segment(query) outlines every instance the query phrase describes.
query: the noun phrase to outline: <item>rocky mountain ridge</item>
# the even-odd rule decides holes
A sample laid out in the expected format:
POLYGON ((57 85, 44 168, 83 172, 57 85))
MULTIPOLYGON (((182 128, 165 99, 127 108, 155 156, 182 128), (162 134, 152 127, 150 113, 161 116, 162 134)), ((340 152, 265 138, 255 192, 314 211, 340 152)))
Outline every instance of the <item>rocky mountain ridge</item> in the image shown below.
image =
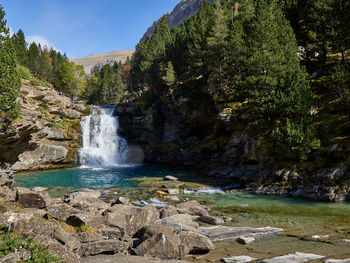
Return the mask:
MULTIPOLYGON (((181 23, 186 19, 192 16, 198 12, 200 8, 201 4, 203 0, 181 0, 179 4, 176 5, 174 9, 166 14, 165 15, 167 19, 169 26, 170 27, 177 26, 181 23)), ((161 18, 159 18, 149 27, 145 33, 142 38, 143 41, 147 38, 151 37, 156 27, 160 25, 161 18)), ((209 0, 209 2, 213 2, 213 0, 209 0)))
POLYGON ((131 58, 134 52, 134 50, 117 50, 115 51, 114 51, 102 54, 93 54, 80 58, 71 59, 70 61, 71 61, 77 64, 84 66, 85 72, 90 75, 92 69, 97 66, 97 67, 101 67, 106 64, 112 64, 115 62, 125 62, 128 57, 131 58))
POLYGON ((13 170, 18 171, 58 168, 74 165, 77 160, 77 151, 80 145, 80 118, 90 110, 84 102, 73 103, 70 98, 66 97, 50 87, 46 87, 31 85, 29 81, 23 80, 18 100, 21 106, 21 117, 13 123, 12 127, 6 132, 0 134, 0 165, 9 164, 13 170))

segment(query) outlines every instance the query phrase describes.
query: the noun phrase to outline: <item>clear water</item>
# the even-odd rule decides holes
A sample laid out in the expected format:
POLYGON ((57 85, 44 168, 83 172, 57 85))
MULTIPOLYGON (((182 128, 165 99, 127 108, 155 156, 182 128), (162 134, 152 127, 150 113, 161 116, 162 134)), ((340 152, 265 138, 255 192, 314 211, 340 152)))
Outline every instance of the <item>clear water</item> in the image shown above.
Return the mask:
MULTIPOLYGON (((258 195, 242 192, 224 193, 223 194, 193 193, 180 196, 181 198, 196 199, 208 205, 214 214, 220 215, 225 214, 234 218, 233 223, 235 225, 267 226, 280 227, 286 229, 289 234, 298 236, 329 235, 336 239, 350 239, 350 204, 346 203, 339 204, 318 202, 297 198, 290 198, 278 196, 270 196, 258 195)), ((15 179, 16 185, 27 187, 41 186, 54 189, 53 194, 57 194, 67 192, 81 188, 99 189, 103 190, 109 187, 114 187, 121 188, 130 192, 130 195, 147 196, 152 196, 158 186, 148 186, 150 187, 138 186, 138 181, 126 181, 124 179, 146 177, 163 177, 167 175, 172 175, 178 177, 181 181, 188 182, 203 182, 203 177, 190 172, 177 171, 164 167, 145 165, 137 166, 126 166, 103 169, 80 168, 22 174, 17 175, 15 179)))
POLYGON ((15 184, 21 186, 31 188, 31 187, 40 186, 50 188, 55 188, 59 187, 64 188, 79 189, 83 188, 98 189, 109 187, 129 188, 137 186, 137 182, 131 181, 124 181, 124 179, 133 178, 137 178, 146 176, 153 177, 163 177, 167 175, 172 175, 184 179, 193 177, 193 174, 188 172, 175 171, 164 167, 148 165, 121 165, 110 168, 79 168, 58 170, 46 171, 31 173, 22 173, 17 175, 15 179, 15 184))

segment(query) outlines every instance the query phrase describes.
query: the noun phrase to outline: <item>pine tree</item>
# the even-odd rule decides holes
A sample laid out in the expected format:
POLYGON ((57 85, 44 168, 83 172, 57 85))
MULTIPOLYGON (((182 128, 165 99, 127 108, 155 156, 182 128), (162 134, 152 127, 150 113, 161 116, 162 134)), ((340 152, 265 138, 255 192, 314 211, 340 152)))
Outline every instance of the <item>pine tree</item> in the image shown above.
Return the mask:
POLYGON ((171 61, 169 61, 164 71, 164 74, 162 78, 165 83, 167 86, 171 86, 175 84, 176 79, 174 69, 172 64, 171 61))
POLYGON ((39 70, 40 66, 39 62, 40 52, 39 48, 36 44, 35 42, 34 42, 30 44, 28 51, 28 68, 30 69, 31 73, 35 75, 37 77, 39 77, 39 70))
POLYGON ((216 0, 214 3, 215 8, 214 15, 214 23, 211 31, 207 41, 208 49, 208 60, 209 80, 208 78, 209 86, 209 92, 214 95, 219 92, 221 93, 227 91, 227 77, 228 79, 227 70, 227 45, 228 27, 224 11, 221 5, 220 1, 216 0))
POLYGON ((20 28, 17 33, 12 36, 12 39, 16 53, 16 56, 18 64, 25 66, 27 66, 28 62, 27 53, 27 45, 23 31, 20 28))
POLYGON ((17 118, 19 114, 20 106, 17 102, 18 93, 21 83, 18 74, 16 70, 16 59, 15 52, 12 41, 9 35, 9 30, 4 19, 5 13, 1 5, 0 8, 0 131, 7 129, 9 124, 15 119, 17 118))
POLYGON ((277 124, 273 137, 276 156, 283 156, 281 145, 285 139, 285 145, 290 145, 289 138, 283 136, 281 130, 293 130, 293 134, 303 134, 298 137, 303 139, 294 145, 293 151, 289 151, 289 158, 294 159, 302 158, 299 154, 301 145, 302 145, 310 150, 315 144, 314 132, 310 126, 312 118, 310 114, 312 99, 312 94, 309 83, 306 79, 306 73, 301 67, 297 56, 298 46, 293 31, 278 5, 277 1, 266 1, 262 0, 256 2, 255 11, 255 17, 251 24, 246 27, 247 37, 247 48, 244 61, 245 67, 245 71, 242 75, 242 80, 241 85, 249 91, 249 104, 252 109, 253 117, 260 129, 269 129, 269 126, 277 124), (282 138, 277 138, 279 134, 282 138))

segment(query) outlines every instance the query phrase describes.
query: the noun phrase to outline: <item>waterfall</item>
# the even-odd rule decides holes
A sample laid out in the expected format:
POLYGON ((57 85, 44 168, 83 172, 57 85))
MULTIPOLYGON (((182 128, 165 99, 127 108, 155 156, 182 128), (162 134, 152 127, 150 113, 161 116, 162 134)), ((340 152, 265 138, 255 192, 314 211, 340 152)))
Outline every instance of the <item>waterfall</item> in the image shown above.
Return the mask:
POLYGON ((118 118, 113 115, 114 107, 107 106, 99 107, 93 106, 95 107, 91 107, 91 114, 82 118, 81 126, 83 141, 83 146, 80 150, 80 163, 82 167, 102 168, 103 167, 113 167, 125 164, 128 150, 128 146, 125 139, 119 137, 117 132, 118 128, 118 118))

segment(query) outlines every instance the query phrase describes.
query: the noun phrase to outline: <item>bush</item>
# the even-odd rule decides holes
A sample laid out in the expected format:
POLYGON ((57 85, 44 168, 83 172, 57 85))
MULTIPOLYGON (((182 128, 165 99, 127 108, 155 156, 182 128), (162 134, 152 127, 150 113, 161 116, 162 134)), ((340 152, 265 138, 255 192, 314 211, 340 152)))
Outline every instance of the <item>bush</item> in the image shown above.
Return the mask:
POLYGON ((23 79, 29 80, 31 79, 31 75, 29 69, 24 66, 20 65, 16 65, 18 66, 16 68, 20 78, 23 79))

